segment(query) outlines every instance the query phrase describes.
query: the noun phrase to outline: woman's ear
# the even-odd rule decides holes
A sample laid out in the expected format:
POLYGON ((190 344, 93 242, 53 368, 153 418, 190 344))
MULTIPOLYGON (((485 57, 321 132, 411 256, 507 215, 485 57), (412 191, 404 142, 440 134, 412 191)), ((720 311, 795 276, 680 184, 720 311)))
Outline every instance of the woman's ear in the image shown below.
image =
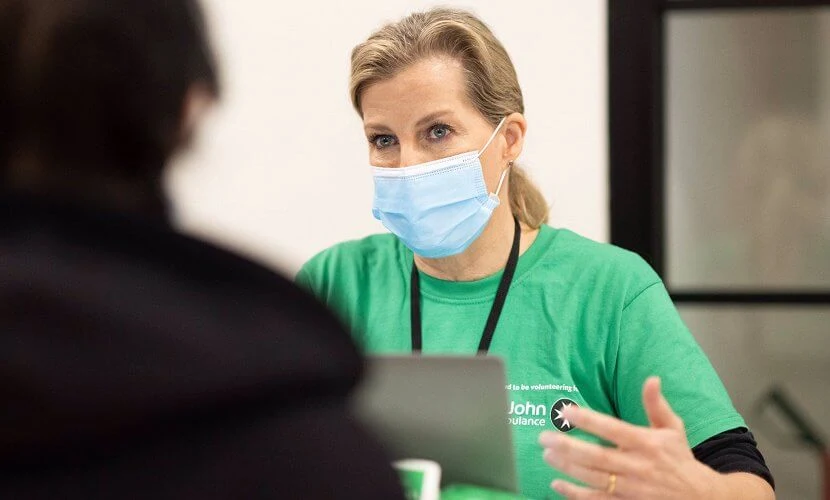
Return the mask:
POLYGON ((515 161, 520 155, 523 149, 524 140, 527 128, 527 123, 524 117, 521 113, 511 113, 505 120, 504 129, 504 133, 506 140, 506 148, 503 155, 503 159, 507 161, 515 161))

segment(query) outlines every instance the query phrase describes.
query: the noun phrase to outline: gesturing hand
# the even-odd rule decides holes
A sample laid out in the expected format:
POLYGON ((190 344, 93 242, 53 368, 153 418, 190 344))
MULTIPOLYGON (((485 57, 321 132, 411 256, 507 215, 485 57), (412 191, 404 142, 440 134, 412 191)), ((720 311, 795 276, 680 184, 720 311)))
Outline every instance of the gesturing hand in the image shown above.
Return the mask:
POLYGON ((683 421, 674 412, 662 394, 659 378, 653 377, 646 381, 643 391, 643 402, 651 427, 641 427, 584 408, 570 407, 565 410, 565 417, 577 428, 615 444, 617 448, 609 448, 551 431, 542 432, 540 442, 544 448, 544 459, 551 466, 585 483, 586 487, 559 480, 551 484, 554 489, 569 499, 596 499, 619 498, 654 499, 685 499, 706 498, 719 474, 696 460, 689 447, 683 421))

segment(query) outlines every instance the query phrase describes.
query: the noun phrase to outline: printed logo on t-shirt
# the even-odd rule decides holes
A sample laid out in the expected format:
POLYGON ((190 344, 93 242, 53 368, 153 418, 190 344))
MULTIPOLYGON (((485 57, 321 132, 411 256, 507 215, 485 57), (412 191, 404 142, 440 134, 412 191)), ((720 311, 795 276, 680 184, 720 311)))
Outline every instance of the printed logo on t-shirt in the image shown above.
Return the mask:
POLYGON ((545 404, 535 404, 530 401, 525 401, 521 402, 511 401, 509 411, 509 421, 512 425, 529 426, 538 426, 543 427, 547 425, 548 410, 545 404))
POLYGON ((527 427, 553 427, 563 432, 569 432, 573 428, 570 422, 565 421, 561 413, 565 404, 579 406, 573 399, 559 397, 561 392, 578 393, 579 391, 574 385, 560 384, 507 384, 506 389, 511 392, 512 399, 509 403, 508 420, 512 426, 527 427), (551 404, 552 400, 557 403, 551 404))
POLYGON ((550 418, 555 428, 560 431, 566 433, 572 431, 574 427, 567 419, 564 414, 565 408, 573 406, 578 407, 577 403, 567 398, 560 399, 552 406, 551 411, 550 418))

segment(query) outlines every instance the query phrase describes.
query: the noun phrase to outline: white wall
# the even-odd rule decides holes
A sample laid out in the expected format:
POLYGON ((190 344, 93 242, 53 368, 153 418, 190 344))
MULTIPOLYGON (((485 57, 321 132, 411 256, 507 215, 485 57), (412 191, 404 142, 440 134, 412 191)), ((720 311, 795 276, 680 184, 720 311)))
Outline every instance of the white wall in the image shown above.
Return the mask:
MULTIPOLYGON (((282 2, 259 0, 204 0, 226 83, 222 104, 206 126, 193 151, 181 159, 169 182, 182 226, 292 273, 307 259, 330 244, 385 230, 371 216, 372 181, 367 164, 367 149, 359 119, 350 106, 347 91, 350 50, 376 28, 411 11, 429 8, 434 2, 407 0, 372 1, 282 2)), ((525 94, 529 130, 526 150, 521 160, 552 203, 553 224, 569 227, 597 240, 607 240, 606 9, 603 0, 515 0, 511 2, 442 2, 475 11, 491 26, 512 55, 525 94)))

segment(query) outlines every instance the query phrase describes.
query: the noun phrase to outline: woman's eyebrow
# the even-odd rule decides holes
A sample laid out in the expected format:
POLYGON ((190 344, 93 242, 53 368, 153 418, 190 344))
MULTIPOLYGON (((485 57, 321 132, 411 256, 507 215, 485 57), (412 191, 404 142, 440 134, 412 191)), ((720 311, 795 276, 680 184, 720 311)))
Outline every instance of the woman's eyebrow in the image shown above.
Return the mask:
POLYGON ((429 114, 418 120, 416 124, 416 128, 429 124, 442 117, 448 116, 452 116, 453 112, 450 110, 440 110, 429 114))
MULTIPOLYGON (((441 110, 430 113, 417 121, 415 125, 418 128, 429 124, 443 117, 451 117, 455 115, 452 111, 447 109, 448 110, 441 110)), ((392 130, 384 124, 372 122, 364 123, 364 130, 367 132, 371 131, 381 133, 387 133, 391 134, 392 130)))
POLYGON ((384 133, 391 134, 392 132, 390 128, 382 124, 368 123, 364 125, 364 131, 367 133, 371 132, 376 133, 384 133))

